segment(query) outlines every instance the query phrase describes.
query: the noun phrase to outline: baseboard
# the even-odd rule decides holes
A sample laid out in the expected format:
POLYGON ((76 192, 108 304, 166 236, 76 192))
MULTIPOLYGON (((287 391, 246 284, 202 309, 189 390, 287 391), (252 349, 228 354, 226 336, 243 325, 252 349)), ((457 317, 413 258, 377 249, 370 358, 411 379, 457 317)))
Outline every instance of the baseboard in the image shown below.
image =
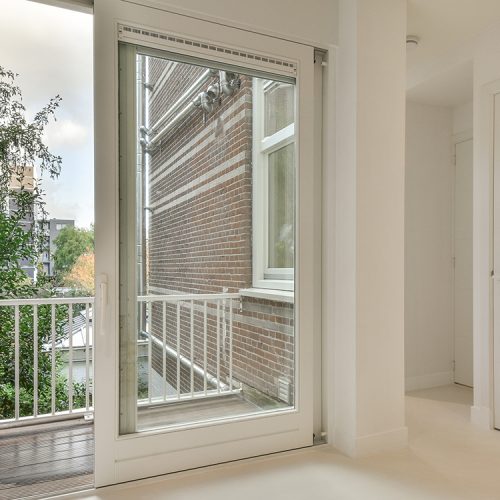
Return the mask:
POLYGON ((447 372, 441 372, 411 377, 407 377, 405 381, 405 387, 406 391, 410 391, 424 389, 446 385, 453 383, 453 371, 447 372))
POLYGON ((471 423, 476 426, 485 430, 490 430, 492 427, 491 411, 490 408, 486 407, 475 406, 471 406, 471 414, 470 412, 471 419, 471 423))
POLYGON ((356 450, 355 446, 356 440, 351 434, 339 432, 339 431, 335 429, 333 435, 333 439, 331 445, 338 451, 347 456, 352 457, 356 456, 356 450))
POLYGON ((382 452, 399 449, 406 447, 408 443, 408 430, 406 426, 399 428, 384 432, 360 437, 356 439, 355 454, 355 458, 371 455, 382 452))

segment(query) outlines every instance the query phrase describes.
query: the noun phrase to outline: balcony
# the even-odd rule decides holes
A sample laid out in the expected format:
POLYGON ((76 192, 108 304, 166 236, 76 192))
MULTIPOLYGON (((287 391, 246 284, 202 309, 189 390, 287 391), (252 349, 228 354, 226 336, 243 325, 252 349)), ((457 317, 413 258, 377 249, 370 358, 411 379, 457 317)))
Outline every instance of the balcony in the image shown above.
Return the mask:
MULTIPOLYGON (((3 452, 0 462, 0 498, 20 498, 29 496, 33 492, 46 494, 93 486, 93 297, 74 298, 16 299, 0 301, 0 313, 5 322, 4 334, 8 333, 13 357, 4 365, 3 396, 0 423, 0 440, 3 452), (6 399, 7 387, 12 388, 11 397, 6 399)), ((245 378, 245 363, 250 356, 251 340, 242 327, 245 321, 244 298, 236 293, 188 294, 138 296, 139 324, 130 347, 137 367, 134 402, 137 411, 136 432, 209 420, 251 414, 266 410, 291 406, 287 400, 289 388, 278 387, 275 396, 249 382, 252 374, 245 378)))

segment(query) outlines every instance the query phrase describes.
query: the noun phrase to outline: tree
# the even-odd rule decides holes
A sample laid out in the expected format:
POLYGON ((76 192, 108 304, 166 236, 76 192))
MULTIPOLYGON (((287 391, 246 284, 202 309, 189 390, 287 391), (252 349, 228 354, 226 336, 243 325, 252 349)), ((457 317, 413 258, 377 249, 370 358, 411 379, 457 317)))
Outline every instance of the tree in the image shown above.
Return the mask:
POLYGON ((67 226, 61 230, 54 242, 56 246, 56 250, 54 254, 55 272, 59 280, 62 281, 64 277, 73 267, 81 255, 93 252, 94 246, 94 234, 93 229, 86 229, 67 226))
MULTIPOLYGON (((20 89, 15 83, 15 74, 0 66, 0 299, 15 298, 50 297, 55 293, 52 281, 41 273, 37 279, 29 279, 22 267, 22 262, 32 262, 35 266, 47 242, 43 228, 47 218, 42 180, 45 174, 55 179, 61 172, 62 158, 50 152, 44 142, 44 131, 59 105, 62 98, 57 96, 38 112, 30 122, 27 118, 20 89)), ((38 337, 34 339, 34 311, 32 306, 21 306, 19 310, 20 388, 20 416, 31 415, 33 410, 33 382, 36 375, 38 382, 38 410, 39 414, 51 412, 51 375, 52 359, 50 353, 44 351, 43 346, 49 343, 51 338, 51 306, 39 306, 38 311, 38 337), (33 351, 35 340, 38 345, 38 374, 33 372, 33 351)), ((0 307, 0 419, 12 418, 14 414, 14 378, 15 368, 14 337, 14 307, 0 307)), ((59 375, 56 381, 56 411, 67 409, 68 403, 67 381, 59 375)), ((68 312, 67 306, 56 306, 55 311, 56 339, 61 339, 68 312)), ((81 385, 75 384, 75 404, 81 404, 85 394, 81 385)), ((58 355, 54 361, 59 369, 61 362, 58 355)))
POLYGON ((66 275, 64 279, 64 284, 75 289, 84 295, 93 296, 94 294, 94 265, 95 261, 94 257, 94 253, 84 253, 78 257, 75 263, 71 269, 66 275))

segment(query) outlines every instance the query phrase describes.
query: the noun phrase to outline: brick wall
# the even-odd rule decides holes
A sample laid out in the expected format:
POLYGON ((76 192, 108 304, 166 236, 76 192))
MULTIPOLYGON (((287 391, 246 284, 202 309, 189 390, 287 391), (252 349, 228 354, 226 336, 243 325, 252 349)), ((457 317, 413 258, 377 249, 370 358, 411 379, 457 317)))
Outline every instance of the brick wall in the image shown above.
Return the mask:
MULTIPOLYGON (((224 97, 215 112, 205 116, 200 108, 192 108, 179 124, 163 136, 159 145, 150 155, 149 187, 150 191, 149 273, 148 282, 149 292, 155 294, 178 293, 219 293, 226 289, 233 294, 252 285, 252 78, 241 76, 241 88, 232 97, 224 97)), ((294 350, 293 319, 293 304, 243 297, 241 303, 233 300, 233 375, 235 379, 272 397, 278 397, 278 377, 293 382, 294 350)), ((154 88, 149 94, 150 124, 155 123, 205 69, 190 65, 151 58, 147 78, 154 88)), ((219 353, 217 357, 216 305, 210 302, 207 306, 207 367, 210 374, 216 375, 218 358, 222 382, 228 383, 229 345, 221 339, 223 326, 220 322, 219 353)), ((194 344, 193 357, 197 366, 203 367, 204 337, 204 304, 196 300, 193 305, 194 344)), ((180 309, 181 354, 191 359, 191 303, 183 303, 180 309)), ((177 338, 177 309, 175 305, 166 305, 165 336, 168 345, 176 350, 177 338)), ((158 304, 152 307, 152 330, 154 335, 163 340, 164 322, 162 305, 158 304)), ((171 386, 177 386, 177 359, 173 356, 167 356, 167 379, 171 386)), ((191 391, 191 372, 183 368, 180 383, 183 392, 191 391)), ((153 351, 153 363, 157 372, 162 373, 163 351, 156 347, 153 351)), ((203 378, 194 377, 195 391, 203 387, 203 378)), ((204 90, 217 78, 211 77, 198 91, 204 90)), ((229 302, 226 302, 226 331, 228 330, 229 302)))

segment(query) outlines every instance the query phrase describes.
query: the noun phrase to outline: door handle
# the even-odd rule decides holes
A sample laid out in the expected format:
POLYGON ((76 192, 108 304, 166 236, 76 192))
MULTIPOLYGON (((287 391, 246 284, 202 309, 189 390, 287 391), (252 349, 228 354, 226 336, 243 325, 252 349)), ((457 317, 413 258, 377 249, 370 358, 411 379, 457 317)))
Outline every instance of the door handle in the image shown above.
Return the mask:
POLYGON ((99 335, 104 336, 105 315, 105 311, 107 307, 108 303, 108 278, 106 274, 101 274, 99 279, 100 299, 100 308, 99 335))

